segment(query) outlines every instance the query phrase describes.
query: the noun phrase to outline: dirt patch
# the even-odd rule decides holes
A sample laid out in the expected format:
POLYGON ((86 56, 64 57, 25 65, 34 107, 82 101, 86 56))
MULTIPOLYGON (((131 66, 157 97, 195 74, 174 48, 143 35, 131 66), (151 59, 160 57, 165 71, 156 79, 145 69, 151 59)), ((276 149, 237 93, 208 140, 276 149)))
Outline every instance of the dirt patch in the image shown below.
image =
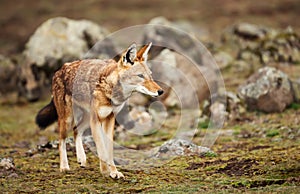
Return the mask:
POLYGON ((262 171, 255 168, 255 166, 259 164, 256 160, 252 159, 243 159, 239 160, 236 158, 232 158, 228 160, 218 160, 210 162, 196 163, 192 163, 185 169, 188 170, 195 170, 201 168, 205 168, 211 166, 218 166, 214 173, 220 173, 225 174, 229 176, 249 176, 261 174, 263 173, 262 171))
POLYGON ((250 159, 245 159, 239 160, 235 158, 232 158, 227 162, 225 167, 219 169, 215 172, 219 173, 223 173, 230 176, 240 176, 245 175, 247 176, 257 174, 258 170, 257 169, 253 169, 252 167, 258 164, 256 160, 250 159))
POLYGON ((271 146, 265 145, 257 145, 259 146, 254 146, 248 149, 250 151, 264 149, 271 148, 271 146))
POLYGON ((269 180, 257 180, 253 181, 239 182, 233 184, 232 186, 236 188, 241 188, 245 187, 248 188, 265 187, 271 185, 281 185, 285 183, 287 181, 284 179, 273 179, 269 180))

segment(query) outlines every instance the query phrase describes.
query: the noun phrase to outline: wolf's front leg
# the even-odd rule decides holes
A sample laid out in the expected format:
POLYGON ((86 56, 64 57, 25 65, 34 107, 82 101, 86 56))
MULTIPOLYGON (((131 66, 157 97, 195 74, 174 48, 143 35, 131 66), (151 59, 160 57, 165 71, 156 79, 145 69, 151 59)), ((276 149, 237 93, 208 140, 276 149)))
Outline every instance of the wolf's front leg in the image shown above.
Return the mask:
POLYGON ((105 133, 106 133, 105 137, 109 140, 107 141, 108 155, 108 161, 107 165, 110 172, 110 176, 113 178, 124 178, 124 176, 122 173, 118 171, 114 163, 113 154, 113 147, 114 139, 113 141, 114 132, 115 118, 113 113, 105 119, 103 123, 105 133))
POLYGON ((108 175, 108 173, 110 177, 115 178, 123 178, 124 176, 122 173, 118 172, 114 163, 113 158, 113 140, 114 124, 115 120, 113 113, 112 113, 108 116, 106 118, 98 120, 100 115, 94 114, 92 112, 91 118, 91 122, 90 124, 94 141, 96 145, 98 156, 100 160, 100 169, 103 175, 108 175))

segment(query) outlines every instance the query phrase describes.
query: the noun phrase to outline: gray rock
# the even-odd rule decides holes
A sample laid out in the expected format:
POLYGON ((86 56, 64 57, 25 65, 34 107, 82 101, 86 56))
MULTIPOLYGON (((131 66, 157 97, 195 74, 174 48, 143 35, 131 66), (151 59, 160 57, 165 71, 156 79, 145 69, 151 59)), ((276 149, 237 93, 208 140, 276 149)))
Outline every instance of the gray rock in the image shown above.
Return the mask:
POLYGON ((8 58, 2 55, 0 55, 0 95, 1 101, 7 101, 9 98, 11 101, 11 97, 14 95, 16 98, 18 90, 17 86, 16 88, 18 79, 17 74, 17 66, 8 58))
POLYGON ((39 26, 26 44, 25 50, 23 51, 24 59, 20 60, 19 76, 22 80, 18 83, 20 96, 23 97, 29 101, 35 101, 41 98, 44 93, 48 95, 49 88, 51 84, 53 73, 66 62, 79 59, 93 57, 97 57, 102 54, 106 56, 107 53, 99 53, 102 52, 114 52, 109 48, 110 42, 107 40, 91 51, 92 52, 87 53, 94 45, 97 42, 105 38, 108 33, 107 30, 92 22, 87 20, 73 20, 62 17, 57 17, 48 20, 39 26))
POLYGON ((296 80, 291 80, 291 83, 293 90, 294 97, 295 101, 299 103, 300 101, 300 79, 296 80))
POLYGON ((5 169, 6 170, 15 169, 15 166, 12 158, 2 158, 0 161, 0 167, 5 169))
POLYGON ((119 59, 119 55, 120 53, 116 50, 122 50, 122 48, 117 48, 117 46, 113 40, 109 37, 107 37, 98 42, 85 54, 83 58, 90 58, 105 59, 109 59, 113 58, 117 60, 119 59))
POLYGON ((237 60, 233 62, 231 68, 231 72, 239 74, 236 76, 241 76, 247 74, 245 75, 250 75, 254 68, 252 64, 247 62, 248 61, 241 60, 237 60))
POLYGON ((245 23, 240 23, 227 28, 228 29, 222 35, 222 40, 225 45, 231 49, 238 53, 238 59, 247 60, 245 61, 250 62, 253 64, 259 63, 268 64, 274 62, 284 62, 296 64, 300 62, 300 38, 298 34, 290 27, 284 30, 277 30, 269 28, 262 26, 245 23))
POLYGON ((267 30, 266 28, 251 24, 247 23, 240 23, 234 26, 234 33, 237 34, 237 35, 247 39, 260 39, 265 37, 267 30))
POLYGON ((48 20, 41 25, 30 38, 26 45, 24 53, 28 60, 38 66, 42 66, 48 63, 55 65, 57 61, 68 61, 71 59, 78 59, 82 58, 87 51, 98 41, 103 39, 108 33, 107 30, 92 22, 87 20, 72 20, 67 18, 61 17, 56 17, 48 20))
POLYGON ((219 128, 223 126, 224 122, 227 117, 228 113, 226 110, 226 106, 222 103, 217 101, 211 105, 209 109, 211 114, 211 123, 214 129, 215 128, 219 128))
POLYGON ((171 139, 160 146, 158 150, 153 156, 159 158, 164 158, 178 156, 188 156, 195 155, 202 156, 208 153, 213 153, 209 148, 196 145, 189 141, 180 139, 171 139))
POLYGON ((232 56, 226 52, 222 51, 220 51, 214 54, 214 58, 220 69, 224 69, 231 65, 233 61, 234 60, 232 56))
POLYGON ((246 83, 239 88, 239 93, 243 99, 244 98, 247 105, 250 110, 258 110, 266 112, 282 112, 287 106, 293 102, 293 95, 292 90, 288 76, 284 73, 274 68, 270 67, 265 67, 260 69, 248 79, 246 83))
POLYGON ((265 26, 260 26, 247 23, 238 23, 231 26, 227 27, 221 37, 222 42, 224 43, 232 49, 237 51, 237 52, 241 49, 256 49, 259 45, 261 40, 263 40, 267 35, 269 33, 274 30, 264 27, 265 26))
POLYGON ((235 120, 241 118, 241 117, 246 111, 246 109, 243 101, 239 96, 234 93, 230 92, 226 92, 226 94, 227 104, 226 102, 227 107, 226 109, 228 113, 228 119, 231 120, 235 120))
MULTIPOLYGON (((191 25, 180 25, 180 23, 169 22, 166 18, 162 17, 156 17, 151 20, 148 27, 145 31, 143 42, 151 42, 158 47, 161 46, 161 48, 157 48, 157 51, 154 53, 152 53, 152 56, 156 56, 159 52, 165 48, 171 48, 181 53, 187 53, 197 64, 202 65, 203 61, 201 55, 199 55, 199 51, 201 52, 202 48, 197 44, 194 38, 197 37, 196 33, 197 31, 191 29, 191 25)), ((153 50, 149 52, 154 52, 154 48, 153 50)))
POLYGON ((210 92, 212 91, 208 86, 213 86, 213 87, 217 85, 217 79, 214 73, 209 69, 204 66, 198 66, 193 63, 183 56, 177 53, 171 51, 167 49, 165 49, 155 58, 151 61, 149 61, 152 67, 153 75, 154 79, 165 85, 162 85, 165 92, 161 98, 164 103, 167 107, 181 106, 183 108, 189 108, 197 106, 197 104, 205 99, 209 98, 210 92))

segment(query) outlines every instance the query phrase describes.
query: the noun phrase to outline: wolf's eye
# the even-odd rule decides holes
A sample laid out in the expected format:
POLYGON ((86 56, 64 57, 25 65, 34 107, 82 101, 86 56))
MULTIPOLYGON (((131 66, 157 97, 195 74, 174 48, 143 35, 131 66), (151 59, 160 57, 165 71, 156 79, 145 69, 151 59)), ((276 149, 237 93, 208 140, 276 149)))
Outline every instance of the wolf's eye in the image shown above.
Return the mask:
POLYGON ((136 75, 141 78, 144 78, 144 76, 145 75, 141 74, 136 75))

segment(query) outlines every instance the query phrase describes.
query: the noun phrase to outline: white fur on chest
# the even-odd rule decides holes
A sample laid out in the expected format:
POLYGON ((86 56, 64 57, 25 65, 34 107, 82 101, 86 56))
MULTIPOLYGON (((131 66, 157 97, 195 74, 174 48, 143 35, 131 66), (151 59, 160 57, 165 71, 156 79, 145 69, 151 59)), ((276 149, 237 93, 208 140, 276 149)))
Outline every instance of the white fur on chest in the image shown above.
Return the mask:
POLYGON ((104 118, 105 118, 111 114, 113 110, 113 107, 111 106, 102 106, 98 109, 98 113, 99 117, 103 119, 104 118))
POLYGON ((125 103, 120 104, 122 105, 116 106, 101 106, 98 110, 98 114, 101 119, 103 119, 110 115, 113 111, 114 114, 118 114, 124 106, 125 103))

